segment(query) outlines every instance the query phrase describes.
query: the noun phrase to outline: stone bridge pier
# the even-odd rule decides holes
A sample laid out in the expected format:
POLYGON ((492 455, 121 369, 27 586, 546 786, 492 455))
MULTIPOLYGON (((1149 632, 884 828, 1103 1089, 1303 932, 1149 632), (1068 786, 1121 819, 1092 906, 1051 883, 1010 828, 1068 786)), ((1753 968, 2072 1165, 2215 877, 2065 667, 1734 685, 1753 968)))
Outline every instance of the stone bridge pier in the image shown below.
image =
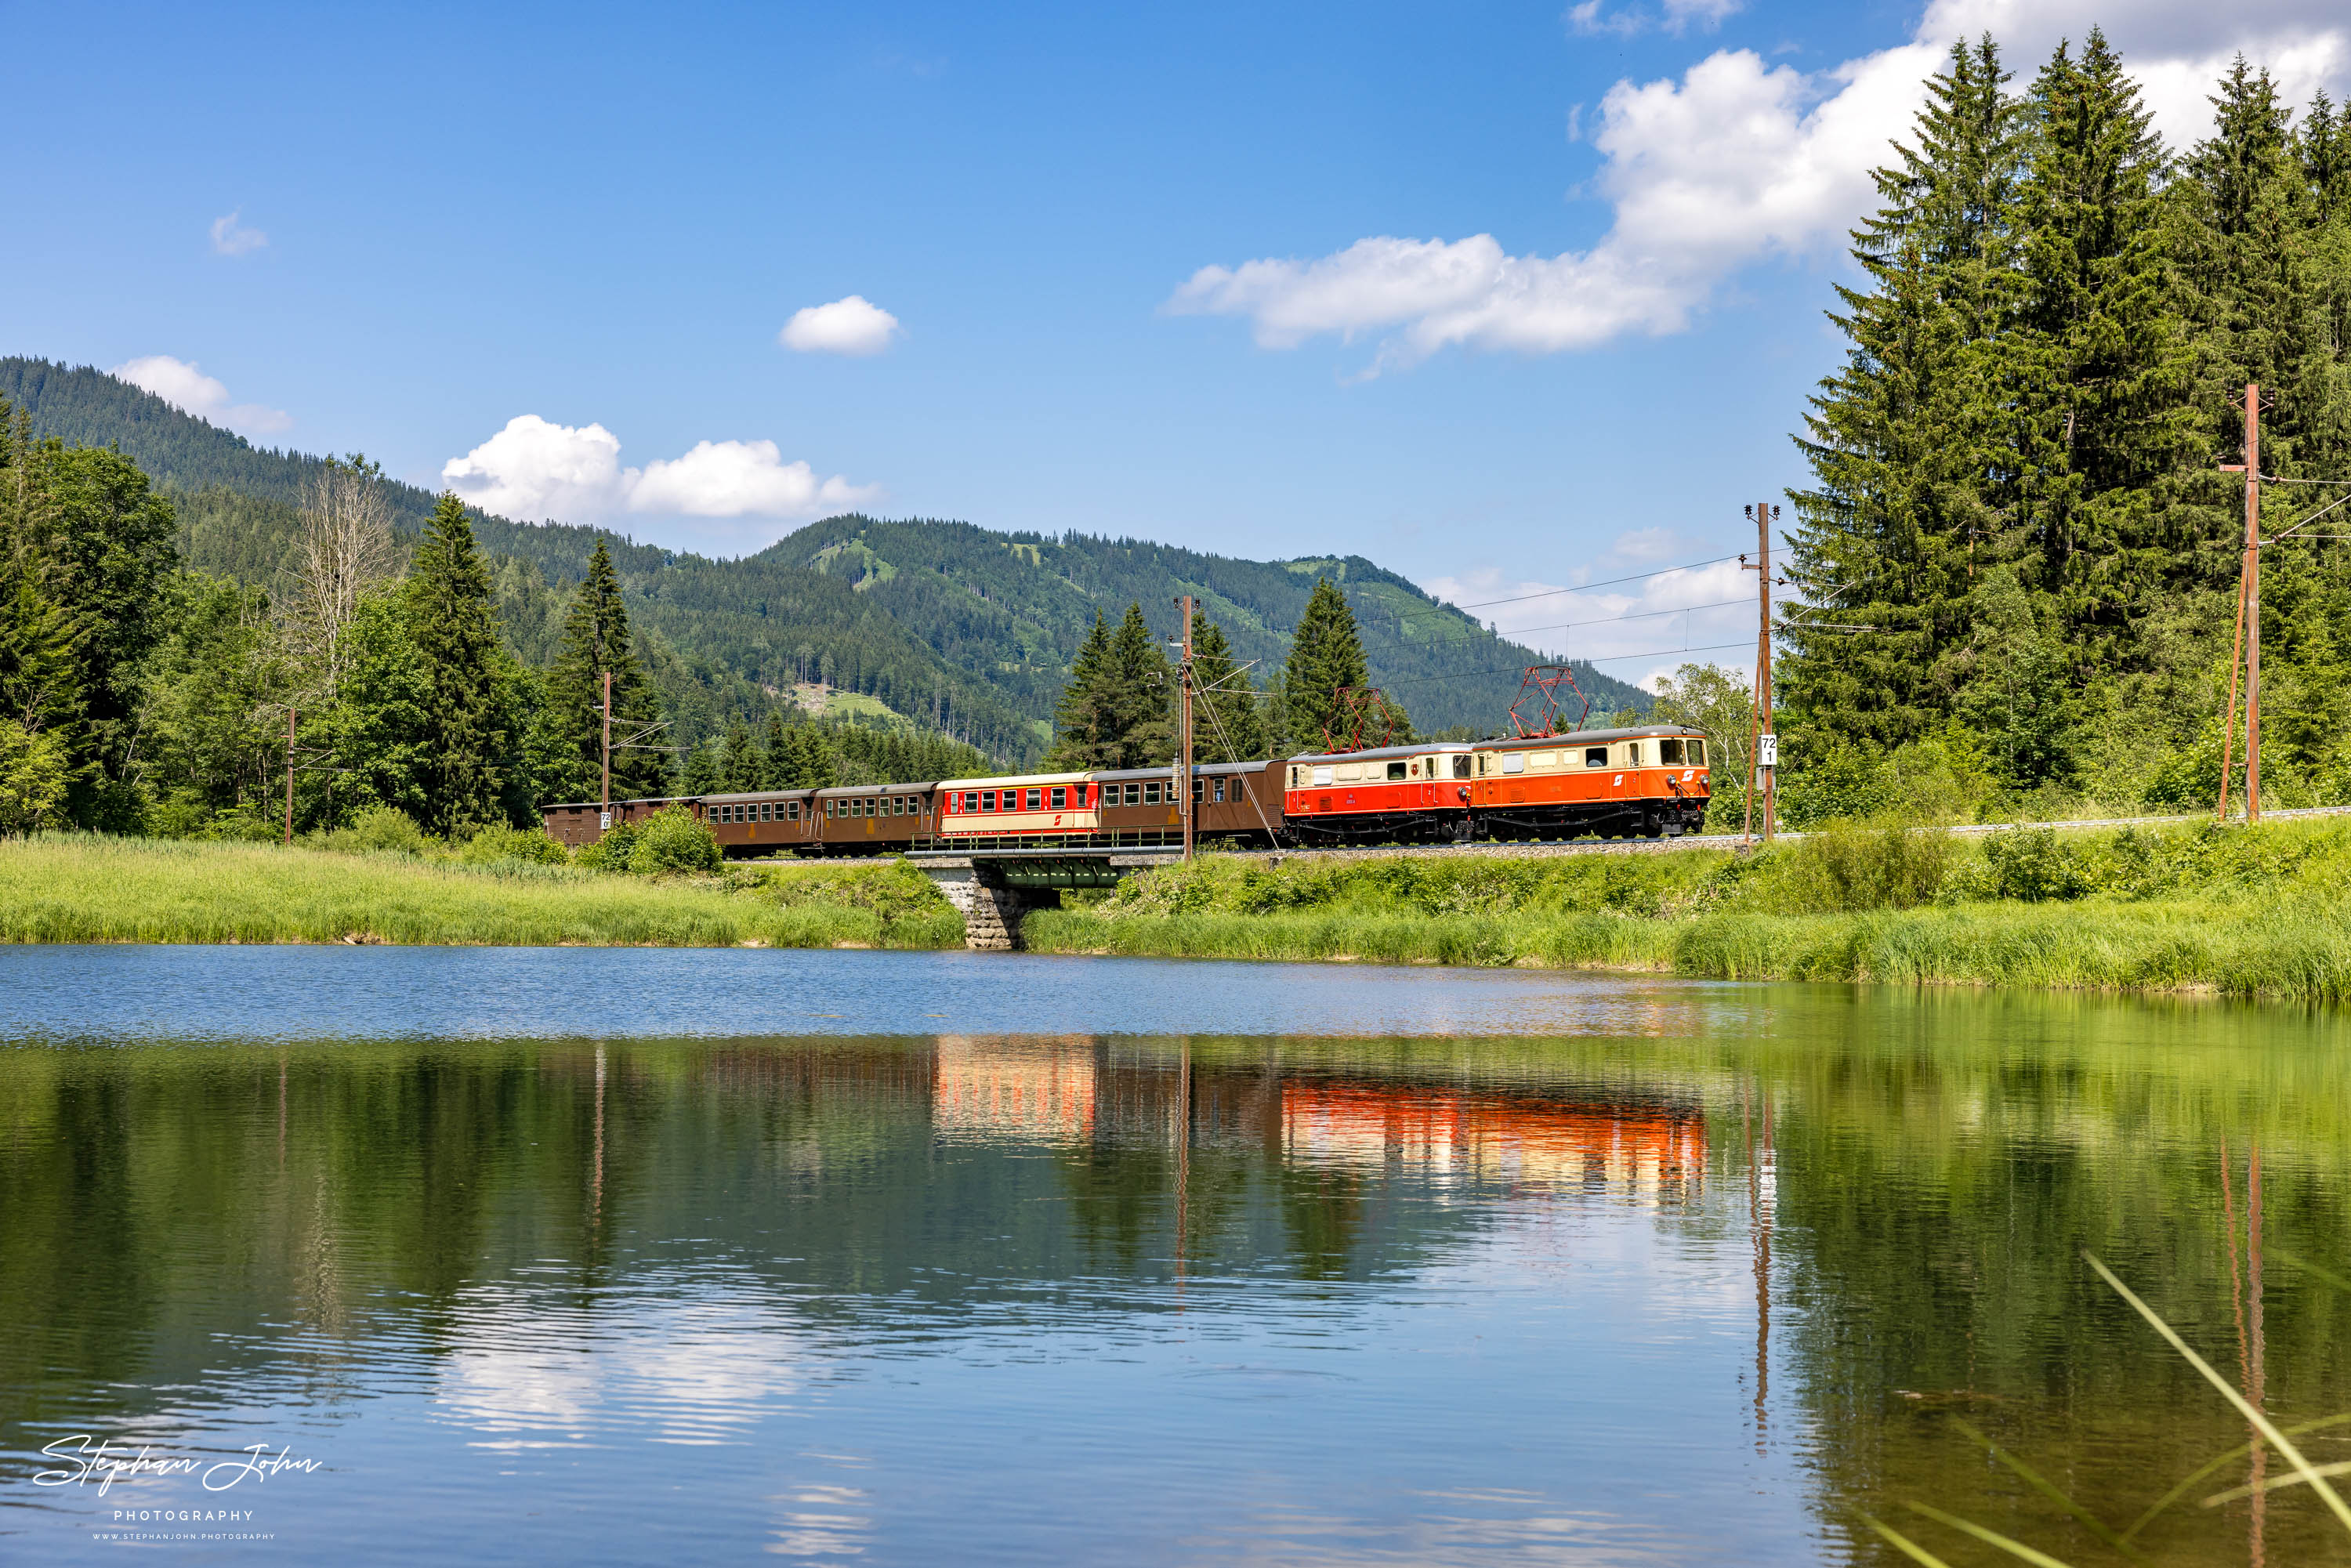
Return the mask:
POLYGON ((1021 921, 1029 911, 1057 904, 1062 889, 1113 886, 1123 874, 1180 858, 1178 853, 1130 852, 1078 854, 1063 851, 1009 851, 973 854, 914 853, 908 857, 940 890, 964 918, 967 948, 982 951, 1010 951, 1021 949, 1021 921))

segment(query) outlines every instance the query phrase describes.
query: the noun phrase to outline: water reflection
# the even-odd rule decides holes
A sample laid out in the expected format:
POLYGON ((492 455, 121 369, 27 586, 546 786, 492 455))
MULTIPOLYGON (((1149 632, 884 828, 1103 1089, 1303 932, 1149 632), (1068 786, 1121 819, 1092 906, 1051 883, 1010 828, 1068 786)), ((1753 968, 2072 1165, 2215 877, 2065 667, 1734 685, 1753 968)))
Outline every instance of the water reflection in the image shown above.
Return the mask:
MULTIPOLYGON (((0 1051, 0 1551, 62 1561, 99 1553, 113 1510, 203 1504, 184 1477, 38 1488, 44 1448, 78 1434, 214 1455, 266 1441, 325 1461, 247 1494, 267 1540, 233 1550, 288 1557, 800 1557, 1619 1563, 1898 1561, 1857 1521, 1920 1500, 2085 1563, 2196 1468, 2247 1440, 2242 1424, 2080 1264, 2085 1248, 2110 1262, 2276 1419, 2301 1424, 2351 1409, 2343 1178, 2351 1113, 2327 1020, 1792 990, 1600 1002, 1626 1030, 1557 1039, 1052 1035, 26 1048, 0 1051)), ((2132 1539, 2148 1562, 2304 1562, 2336 1552, 2325 1513, 2256 1452, 2242 1452, 2132 1539)), ((2318 1463, 2351 1450, 2344 1424, 2308 1435, 2318 1463)))

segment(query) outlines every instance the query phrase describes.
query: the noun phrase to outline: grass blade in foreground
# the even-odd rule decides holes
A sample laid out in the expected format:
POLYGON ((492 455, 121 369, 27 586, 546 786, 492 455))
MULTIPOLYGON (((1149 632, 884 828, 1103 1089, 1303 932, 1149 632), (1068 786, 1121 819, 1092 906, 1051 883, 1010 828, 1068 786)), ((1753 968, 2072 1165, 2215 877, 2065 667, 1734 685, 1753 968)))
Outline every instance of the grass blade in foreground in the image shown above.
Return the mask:
MULTIPOLYGON (((2150 1507, 2122 1534, 2126 1542, 2138 1536, 2149 1523, 2210 1476, 2250 1455, 2254 1445, 2249 1442, 2226 1450, 2192 1472, 2150 1507)), ((2343 1413, 2283 1428, 2288 1436, 2296 1437, 2351 1421, 2351 1413, 2343 1413)))
POLYGON ((2319 1494, 2347 1530, 2351 1530, 2351 1507, 2316 1470, 2287 1437, 2196 1353, 2183 1339, 2095 1256, 2085 1251, 2082 1255, 2094 1270, 2194 1367, 2237 1408, 2319 1494))
POLYGON ((1869 1514, 1864 1513, 1857 1516, 1878 1534, 1912 1559, 1928 1568, 1950 1568, 1944 1561, 1869 1514))
POLYGON ((2016 1456, 2009 1452, 1971 1424, 1953 1416, 1950 1424, 1975 1440, 1984 1445, 1995 1458, 2064 1510, 2107 1545, 2136 1561, 2144 1561, 2126 1541, 2016 1456))
POLYGON ((2039 1568, 2070 1568, 2064 1562, 2000 1533, 1923 1504, 1913 1501, 1905 1504, 1914 1511, 1997 1547, 2039 1568))

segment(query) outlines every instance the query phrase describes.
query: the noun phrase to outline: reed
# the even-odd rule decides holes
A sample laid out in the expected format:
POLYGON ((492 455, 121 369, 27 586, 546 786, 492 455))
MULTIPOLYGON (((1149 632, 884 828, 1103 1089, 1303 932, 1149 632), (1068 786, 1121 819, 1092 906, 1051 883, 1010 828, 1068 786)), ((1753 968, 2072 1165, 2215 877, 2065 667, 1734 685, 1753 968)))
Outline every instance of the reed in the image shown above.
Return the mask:
POLYGON ((424 945, 611 946, 936 946, 960 944, 960 924, 942 899, 927 909, 884 898, 796 898, 758 873, 717 879, 643 879, 512 861, 469 864, 394 852, 356 853, 240 843, 47 835, 0 843, 0 943, 294 943, 375 942, 424 945))

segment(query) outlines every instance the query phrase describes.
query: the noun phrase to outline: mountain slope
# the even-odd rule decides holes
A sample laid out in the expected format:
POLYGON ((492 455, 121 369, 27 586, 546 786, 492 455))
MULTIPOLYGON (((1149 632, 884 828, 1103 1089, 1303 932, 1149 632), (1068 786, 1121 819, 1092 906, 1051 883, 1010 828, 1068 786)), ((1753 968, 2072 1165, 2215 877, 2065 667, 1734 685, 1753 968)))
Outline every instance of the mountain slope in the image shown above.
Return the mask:
MULTIPOLYGON (((564 603, 600 538, 610 547, 632 615, 653 644, 655 678, 681 739, 690 742, 780 699, 796 682, 818 680, 876 698, 899 713, 1017 762, 1040 755, 1067 664, 1098 611, 1115 620, 1132 601, 1165 636, 1179 632, 1175 596, 1194 592, 1265 685, 1287 655, 1288 639, 1319 576, 1335 579, 1356 612, 1374 680, 1407 707, 1423 731, 1461 727, 1483 735, 1504 724, 1521 666, 1537 657, 1362 557, 1253 562, 1134 539, 995 532, 960 522, 840 517, 806 526, 754 556, 721 562, 639 543, 596 528, 476 516, 476 534, 497 564, 500 612, 518 653, 539 661, 550 651, 564 603)), ((183 552, 194 567, 246 581, 268 582, 283 559, 304 487, 319 458, 260 447, 98 371, 0 358, 0 394, 28 412, 37 431, 84 444, 115 444, 172 492, 181 512, 183 552)), ((1646 693, 1579 664, 1575 674, 1600 710, 1646 706, 1646 693)), ((406 529, 420 527, 434 498, 420 486, 393 484, 390 499, 406 529)))

